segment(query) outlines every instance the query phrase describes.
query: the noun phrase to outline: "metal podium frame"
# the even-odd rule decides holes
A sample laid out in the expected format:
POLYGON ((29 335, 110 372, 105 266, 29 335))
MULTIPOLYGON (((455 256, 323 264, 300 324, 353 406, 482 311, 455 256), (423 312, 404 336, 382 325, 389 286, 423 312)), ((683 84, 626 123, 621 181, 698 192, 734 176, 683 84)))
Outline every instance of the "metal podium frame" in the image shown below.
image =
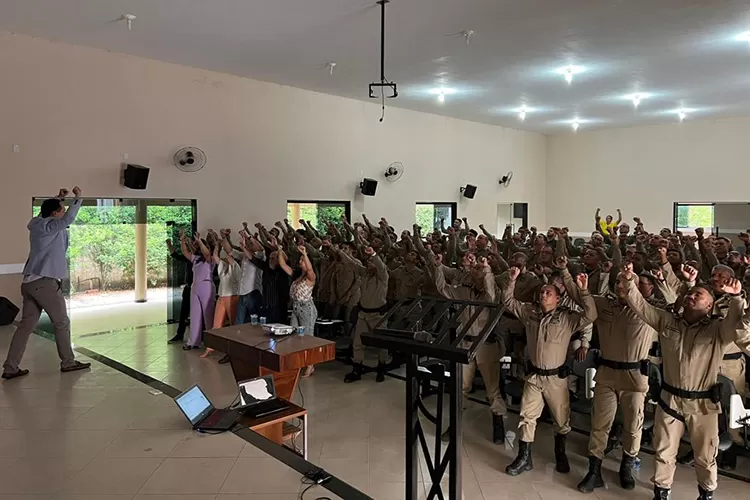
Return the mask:
POLYGON ((468 364, 476 355, 477 351, 490 335, 500 319, 504 309, 500 304, 447 299, 438 297, 418 297, 403 300, 390 309, 372 331, 362 334, 362 344, 395 352, 406 356, 406 500, 417 500, 419 483, 419 449, 423 453, 432 483, 426 499, 446 500, 440 483, 446 472, 449 472, 448 500, 462 499, 461 465, 462 364, 468 364), (421 381, 437 382, 437 412, 433 415, 423 403, 419 385, 421 381), (449 442, 441 456, 445 392, 449 396, 449 442), (437 427, 432 455, 419 417, 420 413, 437 427), (483 312, 487 312, 485 325, 477 336, 466 339, 467 333, 483 312), (430 370, 418 365, 421 356, 439 360, 438 369, 430 370), (464 324, 457 321, 469 307, 470 320, 464 324), (467 340, 472 343, 467 349, 459 346, 467 340), (396 324, 387 325, 393 318, 397 318, 396 324))

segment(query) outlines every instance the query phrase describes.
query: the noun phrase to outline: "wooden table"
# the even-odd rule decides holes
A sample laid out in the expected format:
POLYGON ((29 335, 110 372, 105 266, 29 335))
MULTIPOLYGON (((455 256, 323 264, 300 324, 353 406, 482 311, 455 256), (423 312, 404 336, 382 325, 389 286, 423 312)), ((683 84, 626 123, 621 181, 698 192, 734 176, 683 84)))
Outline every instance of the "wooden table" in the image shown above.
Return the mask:
POLYGON ((244 416, 240 418, 239 422, 242 426, 247 427, 261 435, 278 444, 282 444, 287 439, 293 439, 301 432, 303 436, 302 447, 301 453, 296 450, 296 446, 293 446, 294 451, 302 456, 306 461, 308 458, 308 410, 289 402, 287 409, 273 414, 255 418, 244 416), (302 428, 286 423, 291 420, 299 418, 302 422, 302 428))
MULTIPOLYGON (((232 369, 236 380, 240 382, 269 374, 273 376, 277 397, 291 401, 298 382, 301 368, 335 359, 335 342, 307 335, 272 336, 264 331, 260 325, 243 324, 204 331, 204 342, 206 346, 229 355, 232 369)), ((275 438, 282 435, 282 424, 278 424, 279 428, 269 432, 269 438, 281 445, 281 440, 275 438)))

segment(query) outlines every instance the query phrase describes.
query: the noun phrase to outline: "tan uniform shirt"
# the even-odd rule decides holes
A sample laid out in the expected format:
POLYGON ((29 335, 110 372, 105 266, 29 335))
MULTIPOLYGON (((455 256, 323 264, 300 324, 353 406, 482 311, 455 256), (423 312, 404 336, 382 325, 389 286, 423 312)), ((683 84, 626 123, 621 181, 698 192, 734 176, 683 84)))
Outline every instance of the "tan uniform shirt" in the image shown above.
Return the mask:
MULTIPOLYGON (((515 283, 514 296, 519 302, 534 302, 536 292, 543 283, 534 273, 526 271, 520 274, 515 283)), ((496 282, 498 289, 502 291, 506 289, 510 280, 509 275, 510 277, 509 271, 506 271, 501 274, 496 276, 496 282)))
MULTIPOLYGON (((494 283, 494 278, 489 269, 486 272, 484 282, 484 288, 481 292, 472 286, 464 285, 452 285, 447 283, 444 274, 443 266, 436 268, 432 266, 434 270, 435 285, 437 289, 444 297, 454 300, 466 300, 491 303, 495 301, 496 295, 494 283)), ((471 326, 466 335, 477 336, 481 333, 489 319, 489 309, 485 307, 471 326)), ((459 322, 463 325, 468 323, 475 312, 475 307, 469 306, 464 308, 459 318, 459 322)))
MULTIPOLYGON (((716 384, 723 355, 727 347, 734 341, 744 352, 750 353, 750 331, 744 328, 738 330, 743 313, 743 299, 739 297, 730 297, 728 311, 725 319, 707 317, 692 325, 688 324, 681 315, 657 308, 649 304, 642 296, 633 279, 627 283, 627 303, 639 317, 658 332, 662 351, 664 382, 676 388, 691 391, 708 391, 716 384)), ((662 391, 661 398, 671 409, 683 415, 720 413, 720 405, 707 399, 684 399, 662 391)))
POLYGON ((354 307, 359 303, 361 295, 361 278, 358 269, 362 265, 358 260, 351 258, 347 258, 342 256, 340 261, 335 264, 335 269, 333 272, 333 302, 338 305, 354 307))
POLYGON ((390 272, 389 285, 389 291, 392 291, 392 298, 395 300, 400 300, 412 297, 419 297, 424 280, 425 272, 416 267, 409 269, 407 266, 403 265, 398 268, 390 272))
MULTIPOLYGON (((729 309, 729 305, 731 301, 731 296, 723 295, 714 302, 713 314, 725 318, 729 309)), ((724 354, 732 354, 742 352, 740 348, 734 343, 731 343, 727 348, 724 354)), ((738 328, 742 328, 742 325, 738 325, 738 328)))
POLYGON ((377 254, 370 257, 375 268, 374 272, 370 271, 367 266, 363 265, 358 261, 352 259, 355 268, 361 278, 361 297, 359 302, 361 306, 366 309, 376 309, 381 308, 386 305, 389 276, 387 268, 381 258, 377 254))
MULTIPOLYGON (((532 365, 540 369, 549 370, 558 368, 566 363, 569 343, 572 335, 597 319, 595 303, 589 291, 579 291, 580 300, 584 313, 576 313, 566 309, 558 308, 546 314, 535 304, 521 302, 515 298, 515 281, 509 281, 508 285, 503 292, 503 301, 508 311, 515 315, 524 324, 527 338, 527 347, 532 365)), ((562 276, 570 276, 566 269, 562 276)))

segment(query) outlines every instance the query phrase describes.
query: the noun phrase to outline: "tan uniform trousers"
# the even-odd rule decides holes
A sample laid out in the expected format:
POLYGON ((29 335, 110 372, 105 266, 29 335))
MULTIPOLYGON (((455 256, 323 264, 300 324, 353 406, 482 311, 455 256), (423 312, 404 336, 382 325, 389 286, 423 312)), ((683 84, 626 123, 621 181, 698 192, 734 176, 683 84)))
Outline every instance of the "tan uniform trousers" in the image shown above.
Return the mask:
MULTIPOLYGON (((744 400, 747 396, 745 373, 745 358, 734 360, 730 360, 722 361, 719 373, 733 382, 737 392, 744 400)), ((744 442, 742 429, 728 429, 733 442, 744 446, 744 442)), ((724 412, 728 413, 730 409, 723 409, 724 412)))
POLYGON ((619 405, 622 409, 623 419, 623 433, 622 438, 623 452, 631 457, 636 457, 640 449, 642 430, 644 418, 644 407, 646 392, 620 391, 603 384, 597 384, 594 389, 594 394, 591 418, 591 427, 589 445, 589 454, 601 460, 604 459, 604 453, 608 443, 609 435, 619 405))
POLYGON ((668 489, 672 486, 676 465, 676 459, 681 439, 686 426, 688 431, 694 455, 694 468, 699 486, 708 492, 717 489, 717 466, 716 459, 719 441, 717 415, 714 413, 706 415, 701 414, 685 415, 685 423, 666 414, 661 408, 657 407, 655 415, 654 434, 655 463, 654 484, 659 487, 668 489))
POLYGON ((569 424, 570 418, 569 393, 566 379, 562 379, 557 376, 546 376, 532 375, 525 381, 522 397, 518 435, 520 440, 529 443, 534 441, 537 420, 541 415, 546 401, 555 424, 556 433, 566 435, 572 430, 569 424))
MULTIPOLYGON (((353 351, 353 358, 355 362, 360 364, 364 362, 364 345, 362 344, 361 335, 370 331, 379 323, 385 314, 374 312, 369 312, 359 311, 356 326, 354 330, 352 343, 353 351)), ((383 349, 377 349, 378 359, 378 363, 386 363, 390 362, 388 351, 383 349)), ((387 324, 383 324, 382 327, 387 327, 387 324)))
POLYGON ((469 394, 472 388, 475 373, 478 368, 485 386, 486 396, 492 412, 497 415, 505 415, 507 412, 507 407, 500 390, 501 367, 499 362, 502 352, 499 345, 496 341, 495 343, 485 343, 479 348, 475 357, 469 364, 463 365, 462 370, 462 376, 463 408, 467 408, 469 394))

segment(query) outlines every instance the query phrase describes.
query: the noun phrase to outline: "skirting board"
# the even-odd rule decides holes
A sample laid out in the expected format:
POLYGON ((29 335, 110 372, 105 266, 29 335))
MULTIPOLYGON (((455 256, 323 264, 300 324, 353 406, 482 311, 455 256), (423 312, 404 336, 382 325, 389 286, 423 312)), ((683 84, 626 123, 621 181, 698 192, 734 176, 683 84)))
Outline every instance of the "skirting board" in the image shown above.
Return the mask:
POLYGON ((0 275, 4 275, 21 274, 23 271, 25 264, 0 264, 0 275))

